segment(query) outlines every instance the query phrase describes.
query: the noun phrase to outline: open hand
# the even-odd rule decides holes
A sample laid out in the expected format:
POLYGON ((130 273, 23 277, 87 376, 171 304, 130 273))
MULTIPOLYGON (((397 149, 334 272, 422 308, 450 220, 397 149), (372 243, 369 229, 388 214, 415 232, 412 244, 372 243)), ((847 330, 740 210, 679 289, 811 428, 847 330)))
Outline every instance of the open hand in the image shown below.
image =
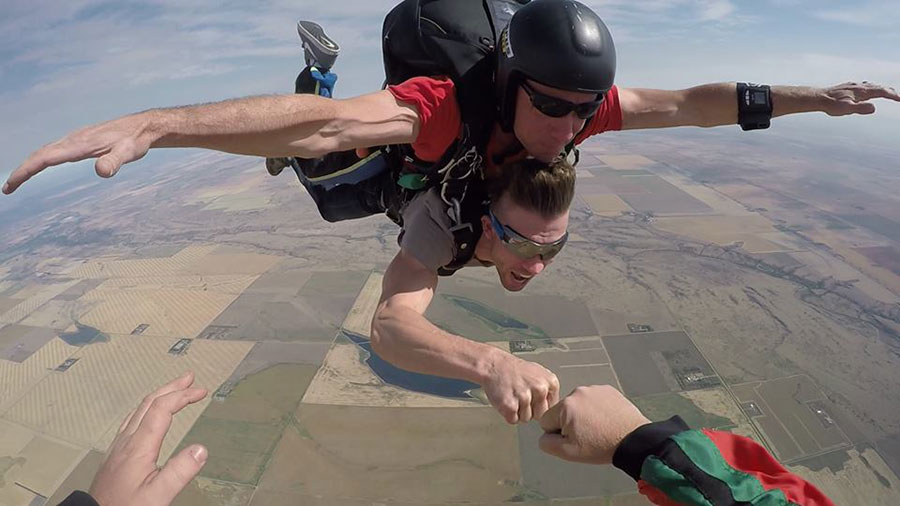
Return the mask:
POLYGON ((207 451, 202 445, 191 445, 168 460, 164 467, 158 469, 157 462, 163 441, 170 427, 174 415, 189 404, 197 402, 206 397, 207 391, 201 388, 190 388, 194 380, 193 373, 188 372, 149 395, 143 401, 124 421, 109 450, 107 457, 94 479, 90 489, 91 496, 102 506, 168 506, 206 463, 207 451))
POLYGON ((46 145, 33 153, 14 171, 10 175, 2 190, 5 195, 13 192, 26 181, 47 168, 69 162, 74 162, 96 157, 95 170, 97 175, 106 178, 114 176, 123 164, 135 161, 146 155, 155 137, 150 128, 150 113, 139 113, 80 129, 69 134, 59 140, 46 145))
POLYGON ((824 110, 829 116, 841 116, 855 114, 873 114, 875 110, 875 105, 869 101, 879 98, 883 98, 900 102, 900 94, 893 88, 883 86, 865 81, 859 82, 848 82, 830 87, 824 90, 825 95, 829 100, 824 110))

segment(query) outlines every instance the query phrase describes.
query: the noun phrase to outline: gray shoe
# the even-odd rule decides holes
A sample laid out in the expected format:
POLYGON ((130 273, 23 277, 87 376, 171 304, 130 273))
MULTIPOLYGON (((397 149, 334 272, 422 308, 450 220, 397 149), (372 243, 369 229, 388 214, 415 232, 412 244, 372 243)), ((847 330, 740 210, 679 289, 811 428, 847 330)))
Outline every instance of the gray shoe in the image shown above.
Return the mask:
POLYGON ((271 176, 276 176, 280 174, 286 167, 290 166, 290 158, 266 158, 266 163, 265 163, 267 171, 271 176))
POLYGON ((300 20, 297 24, 297 30, 302 42, 306 63, 309 66, 316 66, 320 71, 325 72, 331 69, 339 53, 340 49, 339 45, 327 36, 320 25, 310 21, 300 20))

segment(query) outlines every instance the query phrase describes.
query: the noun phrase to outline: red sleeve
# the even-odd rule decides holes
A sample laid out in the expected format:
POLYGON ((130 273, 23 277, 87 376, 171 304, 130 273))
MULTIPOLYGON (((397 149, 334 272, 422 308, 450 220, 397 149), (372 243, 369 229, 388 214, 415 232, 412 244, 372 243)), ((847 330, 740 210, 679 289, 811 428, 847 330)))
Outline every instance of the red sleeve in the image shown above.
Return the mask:
POLYGON ((663 506, 673 506, 677 504, 706 504, 710 505, 763 504, 774 506, 834 506, 833 502, 812 484, 786 470, 763 446, 748 438, 726 432, 707 430, 691 430, 679 416, 643 425, 624 438, 613 456, 613 464, 637 481, 639 491, 653 503, 663 506))
POLYGON ((579 144, 592 135, 599 134, 608 131, 617 131, 622 129, 623 116, 619 99, 618 88, 614 85, 607 93, 604 101, 600 108, 581 132, 575 137, 575 143, 579 144))
POLYGON ((754 476, 762 485, 765 490, 779 490, 783 492, 788 501, 801 505, 834 505, 819 489, 787 470, 770 454, 760 445, 751 439, 727 432, 705 429, 701 430, 715 445, 727 463, 737 470, 754 476))
POLYGON ((398 85, 389 86, 388 89, 397 100, 414 106, 417 110, 420 122, 419 134, 412 146, 417 157, 424 161, 434 162, 438 160, 457 138, 461 125, 460 109, 456 100, 454 84, 450 79, 423 77, 414 77, 398 85))

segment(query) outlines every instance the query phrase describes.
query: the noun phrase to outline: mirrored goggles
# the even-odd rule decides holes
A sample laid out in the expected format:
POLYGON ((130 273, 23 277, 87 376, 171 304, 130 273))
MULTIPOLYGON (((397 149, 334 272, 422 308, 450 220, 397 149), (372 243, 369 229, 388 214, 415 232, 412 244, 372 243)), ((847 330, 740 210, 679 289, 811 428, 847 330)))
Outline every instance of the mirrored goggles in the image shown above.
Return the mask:
POLYGON ((555 97, 541 93, 533 89, 528 83, 523 81, 521 86, 528 95, 533 106, 540 112, 548 116, 556 118, 563 117, 574 111, 577 117, 581 119, 587 119, 594 116, 604 101, 604 96, 600 95, 598 100, 580 103, 574 103, 555 97))
POLYGON ((566 243, 568 238, 568 231, 559 239, 551 243, 539 243, 531 240, 523 236, 510 227, 501 223, 490 209, 488 213, 494 230, 506 248, 521 258, 526 259, 532 258, 536 256, 540 256, 542 260, 547 261, 556 256, 562 249, 566 243))

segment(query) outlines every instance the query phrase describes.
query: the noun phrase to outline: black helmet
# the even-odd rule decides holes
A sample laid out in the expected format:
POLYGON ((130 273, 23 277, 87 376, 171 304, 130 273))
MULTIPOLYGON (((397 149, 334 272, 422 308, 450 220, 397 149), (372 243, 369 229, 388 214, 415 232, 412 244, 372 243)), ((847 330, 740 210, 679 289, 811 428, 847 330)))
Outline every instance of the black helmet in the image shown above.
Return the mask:
POLYGON ((616 56, 614 44, 608 29, 598 15, 585 5, 575 0, 533 0, 518 10, 500 36, 496 79, 500 122, 503 129, 510 132, 513 124, 517 89, 523 79, 527 78, 551 87, 566 90, 605 94, 613 85, 616 66, 616 56))

